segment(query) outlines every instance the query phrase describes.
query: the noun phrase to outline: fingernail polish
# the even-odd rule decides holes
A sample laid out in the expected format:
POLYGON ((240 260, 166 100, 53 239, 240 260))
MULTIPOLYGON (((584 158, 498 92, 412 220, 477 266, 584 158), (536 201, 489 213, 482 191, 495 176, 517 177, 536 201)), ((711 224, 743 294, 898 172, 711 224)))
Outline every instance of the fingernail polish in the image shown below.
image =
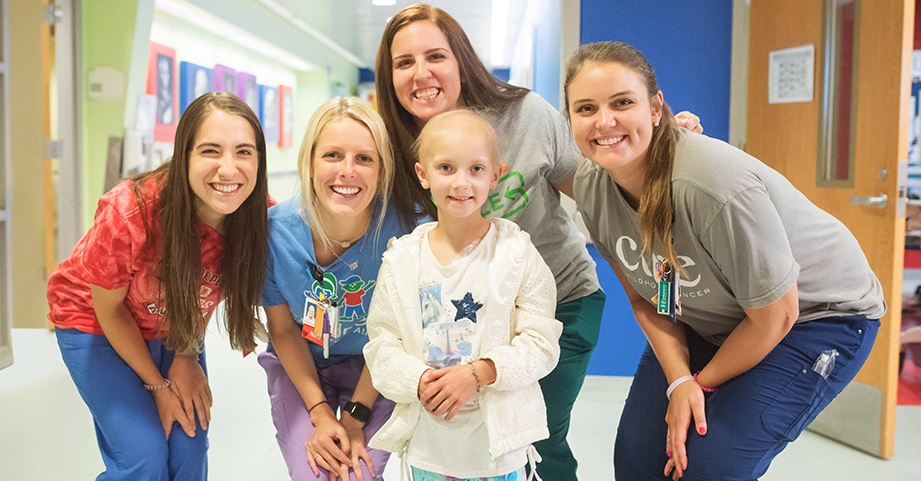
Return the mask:
POLYGON ((702 427, 701 426, 698 430, 699 434, 701 435, 705 435, 706 433, 706 428, 702 427))
POLYGON ((672 456, 672 452, 671 450, 667 450, 667 457, 671 457, 672 456))

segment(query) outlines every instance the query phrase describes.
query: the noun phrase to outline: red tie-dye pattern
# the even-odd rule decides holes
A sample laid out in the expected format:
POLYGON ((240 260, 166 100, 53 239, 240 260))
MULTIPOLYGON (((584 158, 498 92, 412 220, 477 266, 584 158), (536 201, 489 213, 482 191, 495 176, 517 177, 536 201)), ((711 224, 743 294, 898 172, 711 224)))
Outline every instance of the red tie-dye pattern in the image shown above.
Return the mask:
MULTIPOLYGON (((158 330, 158 321, 164 307, 158 291, 159 283, 152 269, 160 253, 160 238, 149 239, 129 180, 118 185, 100 199, 92 228, 77 245, 69 258, 62 262, 50 278, 47 293, 50 306, 49 320, 61 328, 75 328, 81 331, 96 334, 103 334, 95 315, 90 294, 90 286, 95 285, 110 290, 128 286, 125 304, 137 322, 145 340, 166 337, 166 330, 158 330)), ((202 242, 202 282, 200 290, 200 303, 204 314, 209 314, 220 300, 220 265, 223 248, 223 237, 205 224, 198 223, 204 234, 202 242)), ((145 196, 149 222, 156 223, 158 212, 155 208, 157 193, 154 182, 150 181, 142 186, 145 196)))

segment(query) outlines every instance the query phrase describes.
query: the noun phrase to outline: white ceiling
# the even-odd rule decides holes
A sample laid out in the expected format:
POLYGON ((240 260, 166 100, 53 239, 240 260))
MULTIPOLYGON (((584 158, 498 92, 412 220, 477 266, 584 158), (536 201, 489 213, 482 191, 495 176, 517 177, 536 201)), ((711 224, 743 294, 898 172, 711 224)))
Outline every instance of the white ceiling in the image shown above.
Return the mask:
MULTIPOLYGON (((294 17, 305 21, 335 42, 361 59, 367 67, 374 69, 376 54, 383 31, 389 18, 402 9, 417 2, 410 0, 397 0, 394 6, 374 6, 370 0, 258 0, 265 4, 274 4, 292 13, 294 17)), ((490 57, 492 10, 493 0, 430 0, 429 4, 444 10, 457 20, 466 32, 476 50, 486 65, 492 67, 490 57)), ((505 61, 502 67, 506 67, 518 32, 527 0, 508 0, 509 12, 505 38, 505 61)))

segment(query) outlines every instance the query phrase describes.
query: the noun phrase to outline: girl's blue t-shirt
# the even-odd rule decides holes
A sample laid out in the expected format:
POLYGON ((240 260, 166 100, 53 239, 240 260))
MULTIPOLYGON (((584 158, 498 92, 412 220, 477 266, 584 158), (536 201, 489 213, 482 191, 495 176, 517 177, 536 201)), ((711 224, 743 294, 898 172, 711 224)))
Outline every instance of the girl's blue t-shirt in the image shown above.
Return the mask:
POLYGON ((374 235, 378 217, 373 218, 369 232, 353 245, 341 256, 328 266, 317 265, 310 227, 300 215, 300 198, 296 197, 277 204, 268 210, 269 230, 269 256, 261 305, 272 306, 287 303, 295 321, 301 326, 307 294, 316 299, 322 293, 324 297, 336 300, 339 306, 341 336, 330 340, 329 358, 324 358, 322 346, 309 342, 314 361, 318 368, 324 368, 341 362, 350 356, 360 354, 368 339, 366 319, 383 254, 390 238, 404 235, 409 232, 400 225, 395 208, 389 204, 378 236, 374 235), (322 284, 310 274, 310 263, 318 267, 324 272, 322 284))

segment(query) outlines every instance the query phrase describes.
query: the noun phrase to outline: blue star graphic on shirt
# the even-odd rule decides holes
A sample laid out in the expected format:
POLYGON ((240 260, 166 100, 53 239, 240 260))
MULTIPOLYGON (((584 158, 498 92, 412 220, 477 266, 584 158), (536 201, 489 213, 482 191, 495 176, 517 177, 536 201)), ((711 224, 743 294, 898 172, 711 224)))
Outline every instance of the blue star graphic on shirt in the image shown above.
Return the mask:
POLYGON ((454 320, 457 321, 466 318, 470 319, 473 323, 477 323, 476 314, 477 310, 483 305, 473 300, 472 293, 468 291, 462 300, 451 300, 457 310, 456 315, 454 320))

